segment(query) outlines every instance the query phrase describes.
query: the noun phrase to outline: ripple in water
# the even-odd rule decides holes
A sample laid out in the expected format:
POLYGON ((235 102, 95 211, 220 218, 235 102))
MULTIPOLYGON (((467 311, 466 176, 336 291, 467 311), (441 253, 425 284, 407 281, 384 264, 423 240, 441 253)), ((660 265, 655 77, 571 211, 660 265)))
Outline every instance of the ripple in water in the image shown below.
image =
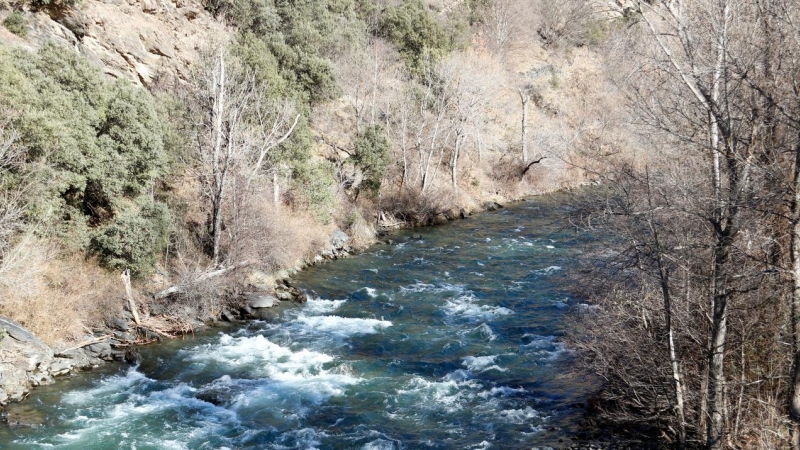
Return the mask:
POLYGON ((484 214, 440 228, 419 231, 422 240, 409 240, 411 233, 399 233, 400 245, 379 247, 361 256, 321 265, 298 275, 296 281, 312 298, 301 308, 286 310, 283 322, 251 324, 243 328, 209 333, 187 341, 143 349, 141 366, 103 377, 91 374, 36 392, 29 401, 45 414, 47 426, 36 429, 0 429, 0 448, 149 449, 309 449, 314 448, 409 449, 507 449, 536 446, 558 446, 558 439, 575 434, 578 413, 568 406, 582 400, 588 387, 563 375, 570 354, 559 339, 563 314, 573 302, 557 289, 553 274, 566 272, 581 240, 552 228, 548 205, 528 203, 495 214, 484 214))

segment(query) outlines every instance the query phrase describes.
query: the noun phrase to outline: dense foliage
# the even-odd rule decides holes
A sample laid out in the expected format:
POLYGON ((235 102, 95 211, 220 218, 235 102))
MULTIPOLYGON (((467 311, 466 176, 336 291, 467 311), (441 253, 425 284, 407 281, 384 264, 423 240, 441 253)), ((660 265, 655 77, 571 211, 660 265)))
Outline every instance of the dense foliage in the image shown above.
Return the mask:
POLYGON ((372 194, 377 194, 380 188, 384 174, 390 150, 390 144, 382 125, 371 125, 362 133, 357 137, 354 146, 353 160, 355 165, 360 168, 364 175, 364 179, 362 183, 363 188, 372 194))
POLYGON ((6 17, 2 22, 5 27, 12 33, 21 37, 26 37, 28 33, 27 27, 28 27, 27 23, 23 15, 20 11, 14 11, 6 17))
POLYGON ((399 6, 388 9, 383 16, 381 26, 381 33, 397 47, 410 70, 415 73, 421 73, 431 68, 433 63, 437 62, 451 50, 453 45, 453 39, 445 31, 440 23, 427 10, 421 0, 405 0, 399 6))
MULTIPOLYGON (((38 53, 0 48, 0 109, 13 112, 10 125, 18 132, 18 144, 25 149, 25 163, 12 171, 10 176, 19 180, 34 178, 41 181, 30 185, 27 192, 27 220, 47 223, 77 238, 77 245, 86 245, 89 237, 85 232, 89 227, 100 233, 118 215, 124 215, 130 201, 146 194, 153 189, 155 180, 168 172, 170 157, 164 143, 165 123, 159 115, 155 100, 148 92, 123 81, 108 82, 96 68, 72 50, 47 44, 38 53)), ((109 267, 121 266, 126 258, 116 258, 109 267)), ((128 232, 137 233, 142 229, 130 228, 128 232)), ((144 239, 142 235, 130 239, 144 239)))

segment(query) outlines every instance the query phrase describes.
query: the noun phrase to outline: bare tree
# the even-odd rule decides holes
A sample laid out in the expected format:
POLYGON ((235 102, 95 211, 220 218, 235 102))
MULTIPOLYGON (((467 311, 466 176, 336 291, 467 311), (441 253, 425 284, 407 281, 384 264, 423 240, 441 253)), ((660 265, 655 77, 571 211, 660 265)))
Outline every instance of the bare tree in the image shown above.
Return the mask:
MULTIPOLYGON (((208 199, 211 207, 210 228, 212 266, 217 267, 221 261, 221 239, 223 234, 225 209, 229 202, 233 206, 246 200, 241 196, 247 193, 253 180, 262 173, 266 156, 273 149, 289 138, 300 118, 290 102, 271 100, 266 96, 264 86, 258 83, 253 74, 236 64, 226 63, 226 55, 221 50, 198 76, 193 105, 198 119, 193 166, 200 181, 204 197, 208 199)), ((232 218, 237 218, 235 209, 232 218)))
POLYGON ((545 45, 549 47, 556 46, 562 43, 578 43, 594 13, 591 2, 583 0, 563 0, 559 1, 537 0, 535 7, 539 19, 536 30, 545 45))

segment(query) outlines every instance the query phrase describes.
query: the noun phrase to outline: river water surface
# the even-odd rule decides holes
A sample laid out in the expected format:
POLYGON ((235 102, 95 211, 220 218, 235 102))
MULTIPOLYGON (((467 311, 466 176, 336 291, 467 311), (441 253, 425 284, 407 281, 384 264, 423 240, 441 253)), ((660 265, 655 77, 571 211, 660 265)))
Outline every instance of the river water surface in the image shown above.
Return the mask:
POLYGON ((555 219, 560 205, 551 197, 544 197, 440 227, 397 233, 394 245, 377 245, 360 256, 314 267, 297 276, 295 282, 313 298, 305 305, 286 309, 276 323, 254 322, 245 326, 216 329, 193 338, 142 349, 142 363, 137 367, 111 366, 39 389, 21 407, 41 427, 0 427, 0 448, 138 449, 471 449, 509 449, 566 445, 575 434, 582 411, 578 406, 592 387, 589 382, 570 376, 570 353, 560 341, 566 310, 577 303, 559 288, 588 237, 561 228, 555 219))

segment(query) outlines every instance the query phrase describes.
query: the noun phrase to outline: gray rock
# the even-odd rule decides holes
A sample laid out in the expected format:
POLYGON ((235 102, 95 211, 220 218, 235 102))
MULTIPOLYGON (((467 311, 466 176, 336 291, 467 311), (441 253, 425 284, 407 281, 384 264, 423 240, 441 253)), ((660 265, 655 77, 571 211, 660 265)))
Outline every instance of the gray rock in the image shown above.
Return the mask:
POLYGON ((130 327, 127 321, 123 319, 119 318, 114 318, 109 321, 109 326, 113 329, 121 331, 127 331, 131 328, 130 327))
POLYGON ((103 359, 111 357, 112 350, 109 342, 101 342, 93 344, 84 347, 86 353, 91 357, 103 359))
POLYGON ((284 301, 289 301, 294 300, 295 297, 292 293, 288 291, 278 291, 277 293, 276 291, 276 296, 279 300, 284 301))
POLYGON ((436 225, 442 225, 447 223, 448 219, 446 215, 442 213, 438 213, 440 214, 435 215, 433 219, 433 224, 436 225))
POLYGON ((37 338, 35 336, 22 326, 14 321, 5 317, 0 316, 0 327, 6 331, 10 337, 25 344, 28 344, 41 350, 52 357, 52 349, 46 344, 37 338))
POLYGON ((136 337, 132 334, 126 332, 116 331, 114 332, 113 333, 114 337, 116 338, 120 341, 135 341, 136 337))
POLYGON ((348 235, 340 230, 337 230, 333 232, 330 242, 334 249, 342 249, 346 246, 350 239, 348 235))
POLYGON ((279 303, 278 299, 271 295, 263 294, 247 294, 247 305, 255 309, 267 308, 271 308, 275 306, 279 303))
POLYGON ((29 375, 29 380, 32 386, 39 386, 48 384, 52 383, 52 377, 46 372, 36 372, 29 375))
POLYGON ((73 367, 71 363, 67 360, 58 360, 51 365, 49 371, 51 376, 59 376, 64 375, 70 372, 73 367))
POLYGON ((234 322, 236 321, 236 317, 229 310, 225 309, 223 309, 221 313, 221 318, 226 321, 229 322, 234 322))
POLYGON ((490 201, 485 204, 485 209, 488 211, 495 211, 504 207, 500 204, 496 202, 490 201))

